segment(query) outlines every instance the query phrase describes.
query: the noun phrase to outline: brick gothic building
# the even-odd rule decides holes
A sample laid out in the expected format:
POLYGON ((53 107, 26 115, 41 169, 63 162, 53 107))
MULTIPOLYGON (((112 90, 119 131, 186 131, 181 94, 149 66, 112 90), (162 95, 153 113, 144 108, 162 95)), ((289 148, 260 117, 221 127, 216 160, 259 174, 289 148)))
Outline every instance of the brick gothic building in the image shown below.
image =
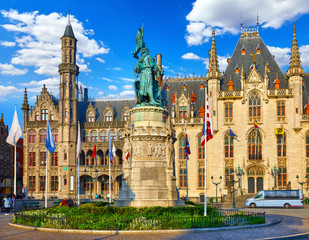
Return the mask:
POLYGON ((13 192, 13 147, 6 142, 6 140, 8 136, 8 126, 4 124, 4 121, 3 114, 1 114, 0 125, 0 195, 3 194, 9 194, 13 192))
MULTIPOLYGON (((273 189, 275 182, 272 173, 275 166, 278 171, 276 178, 277 189, 300 188, 296 178, 297 174, 302 182, 309 173, 309 107, 308 102, 309 76, 302 70, 296 37, 296 30, 294 26, 290 63, 288 71, 284 74, 279 67, 260 36, 258 26, 247 28, 241 28, 241 35, 224 74, 219 71, 214 32, 209 57, 209 70, 205 76, 178 77, 165 79, 160 82, 162 90, 163 104, 168 110, 176 132, 175 155, 175 170, 180 196, 186 196, 186 176, 188 171, 189 198, 198 202, 203 195, 204 181, 204 149, 200 146, 204 111, 204 89, 207 85, 214 132, 214 137, 207 145, 207 185, 209 197, 214 197, 216 188, 211 179, 218 181, 222 176, 222 181, 218 188, 218 194, 227 194, 229 181, 234 178, 238 180, 235 169, 241 168, 243 172, 239 178, 241 185, 235 185, 236 189, 240 190, 240 186, 244 193, 253 193, 263 189, 273 189), (192 155, 189 156, 187 172, 185 167, 184 144, 184 132, 186 120, 192 155), (229 128, 237 135, 239 142, 229 138, 229 128), (283 129, 282 135, 274 131, 279 128, 283 129), (257 121, 258 129, 253 125, 257 121)), ((35 105, 29 108, 26 89, 22 106, 23 114, 24 146, 24 185, 28 194, 37 197, 42 197, 45 186, 45 151, 44 140, 46 133, 46 120, 49 118, 57 150, 53 154, 48 156, 49 181, 48 190, 49 196, 68 197, 75 197, 77 190, 77 165, 76 154, 77 122, 81 122, 83 140, 82 145, 83 150, 80 161, 80 180, 82 198, 97 194, 106 196, 108 189, 108 129, 111 128, 111 134, 117 150, 117 156, 111 168, 113 197, 117 198, 121 184, 123 155, 121 139, 126 120, 130 122, 129 109, 135 104, 133 100, 89 101, 86 88, 83 97, 78 86, 79 69, 76 63, 76 41, 69 21, 62 39, 62 62, 59 66, 59 100, 52 96, 43 85, 42 93, 37 97, 35 105), (93 146, 96 145, 97 155, 95 159, 91 158, 93 146)), ((307 195, 309 183, 303 187, 307 195)))

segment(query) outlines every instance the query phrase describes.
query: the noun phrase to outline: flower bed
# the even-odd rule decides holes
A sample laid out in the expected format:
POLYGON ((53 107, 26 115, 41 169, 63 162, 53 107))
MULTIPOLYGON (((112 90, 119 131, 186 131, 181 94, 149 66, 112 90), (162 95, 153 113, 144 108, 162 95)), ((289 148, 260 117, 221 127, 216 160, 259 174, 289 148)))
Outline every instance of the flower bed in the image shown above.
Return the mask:
POLYGON ((12 221, 14 223, 28 225, 38 227, 68 229, 80 229, 103 230, 129 230, 162 229, 182 229, 197 228, 224 227, 254 224, 265 223, 265 213, 234 212, 233 214, 227 215, 220 214, 215 208, 208 206, 208 213, 207 218, 203 216, 204 211, 203 206, 185 207, 167 207, 169 208, 157 207, 142 208, 126 207, 121 208, 113 207, 104 207, 94 203, 84 204, 79 207, 70 208, 68 207, 57 207, 41 210, 26 211, 14 214, 12 221))

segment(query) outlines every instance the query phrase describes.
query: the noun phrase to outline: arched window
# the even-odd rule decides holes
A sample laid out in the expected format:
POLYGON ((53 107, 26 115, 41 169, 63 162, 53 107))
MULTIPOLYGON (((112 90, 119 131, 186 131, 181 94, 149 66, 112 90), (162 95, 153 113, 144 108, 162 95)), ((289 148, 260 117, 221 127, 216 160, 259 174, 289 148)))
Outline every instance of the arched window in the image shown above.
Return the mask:
POLYGON ((111 133, 111 140, 114 141, 116 140, 116 134, 113 130, 111 133))
POLYGON ((97 164, 100 165, 104 165, 104 154, 102 150, 98 150, 97 153, 97 164))
POLYGON ((94 112, 91 111, 88 113, 87 122, 95 122, 95 116, 94 112))
POLYGON ((93 131, 91 133, 91 142, 97 142, 97 132, 93 131))
POLYGON ((112 120, 112 112, 111 111, 107 111, 105 115, 105 121, 107 122, 111 122, 112 120))
POLYGON ((277 135, 277 156, 280 157, 286 157, 286 133, 281 134, 283 135, 277 135))
POLYGON ((91 165, 92 161, 92 150, 88 150, 87 152, 86 159, 86 164, 87 166, 91 165))
POLYGON ((45 142, 46 136, 46 130, 41 130, 40 133, 40 142, 43 143, 45 142))
POLYGON ((100 132, 100 141, 105 142, 107 141, 107 133, 105 132, 100 132))
POLYGON ((183 134, 181 137, 180 135, 179 142, 179 160, 182 160, 186 159, 185 148, 185 137, 183 134))
MULTIPOLYGON (((105 176, 102 176, 101 187, 101 194, 105 195, 106 194, 108 193, 109 189, 109 177, 107 175, 103 175, 105 176)), ((113 192, 113 182, 111 182, 111 189, 113 192)))
POLYGON ((53 138, 55 143, 58 142, 58 130, 52 130, 52 132, 53 138))
POLYGON ((250 122, 259 121, 261 120, 261 100, 259 94, 255 91, 251 93, 249 97, 249 120, 250 122))
POLYGON ((89 142, 89 133, 86 132, 85 135, 85 142, 89 142))
POLYGON ((130 119, 130 115, 128 110, 126 110, 123 115, 123 121, 126 121, 130 119))
POLYGON ((86 164, 85 159, 85 154, 83 150, 82 151, 80 155, 80 164, 81 166, 85 166, 85 162, 86 164))
POLYGON ((35 143, 36 141, 36 131, 34 130, 30 130, 29 133, 29 143, 35 143))
POLYGON ((198 138, 198 159, 205 159, 205 147, 203 146, 201 146, 201 142, 202 136, 201 134, 198 138))
POLYGON ((248 154, 249 160, 262 160, 262 139, 261 134, 259 129, 258 128, 253 130, 249 133, 248 140, 248 154))
POLYGON ((225 154, 225 158, 233 158, 234 156, 234 143, 233 145, 234 141, 233 142, 234 138, 229 136, 229 132, 228 131, 225 135, 224 140, 224 146, 225 154))

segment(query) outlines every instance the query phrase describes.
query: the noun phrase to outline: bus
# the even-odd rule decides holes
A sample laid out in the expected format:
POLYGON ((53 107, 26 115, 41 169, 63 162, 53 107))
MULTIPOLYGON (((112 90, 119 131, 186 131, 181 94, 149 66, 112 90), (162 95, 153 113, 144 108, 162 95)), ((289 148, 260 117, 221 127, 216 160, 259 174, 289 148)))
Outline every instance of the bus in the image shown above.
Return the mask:
POLYGON ((282 207, 286 208, 295 207, 303 207, 303 202, 304 198, 302 193, 301 190, 263 190, 258 193, 252 198, 247 199, 245 203, 246 207, 252 207, 250 208, 261 207, 282 207))

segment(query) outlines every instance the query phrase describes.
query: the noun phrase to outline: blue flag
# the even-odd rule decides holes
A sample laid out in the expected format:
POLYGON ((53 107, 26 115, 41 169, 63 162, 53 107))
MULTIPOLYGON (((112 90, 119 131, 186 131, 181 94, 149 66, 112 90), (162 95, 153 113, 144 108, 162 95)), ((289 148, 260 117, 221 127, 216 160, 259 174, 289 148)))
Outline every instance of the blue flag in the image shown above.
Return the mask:
POLYGON ((52 133, 49 122, 47 119, 47 129, 46 142, 45 146, 51 154, 56 150, 56 149, 52 133))
POLYGON ((233 137, 233 138, 239 142, 240 141, 236 138, 238 137, 230 128, 229 135, 229 136, 233 137))
POLYGON ((113 154, 112 149, 112 140, 111 135, 111 131, 109 128, 109 154, 110 164, 112 164, 112 158, 113 154))

